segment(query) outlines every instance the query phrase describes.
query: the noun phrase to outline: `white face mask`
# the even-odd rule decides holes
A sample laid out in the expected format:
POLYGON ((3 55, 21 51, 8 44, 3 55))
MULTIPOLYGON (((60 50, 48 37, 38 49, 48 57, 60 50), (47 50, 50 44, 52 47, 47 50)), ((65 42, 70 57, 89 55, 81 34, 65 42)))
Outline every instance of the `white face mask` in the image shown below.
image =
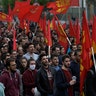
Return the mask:
POLYGON ((33 70, 35 70, 36 65, 30 65, 30 69, 33 70))

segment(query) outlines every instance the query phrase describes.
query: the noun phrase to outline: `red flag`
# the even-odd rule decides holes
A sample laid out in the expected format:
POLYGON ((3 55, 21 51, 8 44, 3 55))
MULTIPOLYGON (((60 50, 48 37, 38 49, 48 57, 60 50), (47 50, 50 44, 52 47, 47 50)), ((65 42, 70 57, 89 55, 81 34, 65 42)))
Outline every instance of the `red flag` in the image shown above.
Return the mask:
POLYGON ((79 44, 80 42, 80 29, 79 20, 77 19, 76 23, 75 27, 76 25, 76 31, 75 29, 76 37, 76 44, 79 44))
POLYGON ((51 8, 53 9, 49 12, 55 13, 53 14, 65 13, 66 13, 66 12, 70 6, 71 4, 71 0, 56 0, 56 2, 49 2, 47 6, 47 8, 51 8))
POLYGON ((11 16, 12 12, 10 5, 8 5, 8 15, 11 16))
POLYGON ((50 25, 53 30, 56 30, 56 23, 55 18, 54 16, 51 22, 51 25, 50 25))
POLYGON ((47 34, 48 46, 50 46, 51 48, 52 44, 51 34, 50 27, 50 21, 48 19, 48 30, 47 34))
POLYGON ((69 30, 70 36, 76 37, 75 30, 74 30, 72 22, 70 18, 69 19, 69 30))
MULTIPOLYGON (((28 7, 30 4, 28 1, 22 1, 21 3, 20 1, 15 1, 15 6, 12 13, 13 15, 17 15, 18 16, 18 14, 22 12, 23 14, 26 13, 27 8, 30 8, 28 7), (26 7, 27 7, 27 8, 26 7), (26 8, 26 9, 25 8, 26 8), (22 9, 23 9, 23 10, 22 9), (24 10, 25 9, 25 10, 24 10), (23 11, 23 12, 22 11, 23 11)), ((28 9, 28 10, 30 10, 28 9)))
POLYGON ((67 23, 63 23, 62 25, 63 29, 65 29, 67 25, 65 24, 67 23))
POLYGON ((94 51, 95 54, 96 52, 96 16, 94 16, 93 20, 92 33, 92 44, 94 51))
POLYGON ((13 29, 13 50, 17 50, 16 38, 16 31, 17 30, 13 29))
POLYGON ((84 83, 84 79, 85 81, 87 71, 88 71, 92 65, 91 60, 91 49, 90 51, 91 46, 90 37, 88 23, 86 17, 85 10, 83 13, 82 26, 82 35, 83 33, 82 38, 82 48, 81 61, 81 65, 79 65, 82 66, 83 70, 82 71, 81 66, 80 69, 80 73, 81 71, 80 78, 80 92, 82 93, 84 83), (85 69, 86 71, 84 71, 85 69))
POLYGON ((72 0, 71 2, 71 6, 79 6, 79 0, 72 0))
POLYGON ((43 30, 43 20, 44 19, 40 18, 38 23, 39 25, 41 30, 43 30))
POLYGON ((32 2, 30 1, 32 0, 27 0, 28 3, 32 2))
POLYGON ((2 12, 0 12, 0 21, 4 21, 11 22, 12 20, 12 18, 8 15, 2 12))
POLYGON ((48 36, 47 32, 47 28, 46 25, 47 27, 46 20, 46 14, 44 14, 43 23, 43 31, 46 43, 48 43, 47 34, 48 36))
POLYGON ((26 7, 24 6, 30 5, 30 2, 26 1, 20 1, 22 2, 18 1, 15 1, 15 8, 26 7))
POLYGON ((66 53, 68 46, 68 42, 67 38, 68 38, 63 28, 58 19, 59 18, 56 18, 58 23, 57 22, 58 26, 57 24, 57 30, 56 31, 58 35, 58 39, 60 44, 64 47, 66 53))
POLYGON ((29 21, 24 20, 24 25, 25 33, 28 34, 29 30, 29 21))
POLYGON ((45 6, 37 6, 33 5, 35 6, 31 5, 29 12, 25 14, 23 18, 30 21, 38 22, 40 18, 42 11, 44 7, 45 6))

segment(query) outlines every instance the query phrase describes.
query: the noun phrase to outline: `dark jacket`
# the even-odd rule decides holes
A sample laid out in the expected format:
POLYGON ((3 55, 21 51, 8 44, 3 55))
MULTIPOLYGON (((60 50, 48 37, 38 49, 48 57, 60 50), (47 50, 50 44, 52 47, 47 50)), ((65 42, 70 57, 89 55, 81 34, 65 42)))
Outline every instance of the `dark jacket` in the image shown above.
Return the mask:
POLYGON ((32 70, 28 69, 23 73, 22 78, 24 90, 24 94, 26 94, 23 96, 27 95, 34 96, 32 92, 31 91, 33 87, 34 89, 36 85, 35 84, 36 77, 37 71, 38 70, 32 70))
POLYGON ((95 68, 93 66, 87 73, 85 84, 84 88, 85 86, 85 93, 86 95, 84 96, 96 96, 96 75, 95 68))
POLYGON ((73 76, 76 76, 76 83, 73 87, 74 91, 78 91, 79 93, 80 89, 80 63, 79 65, 76 61, 72 61, 71 64, 70 68, 73 76))
POLYGON ((59 70, 58 70, 55 75, 55 80, 57 89, 56 96, 68 96, 68 87, 70 87, 70 85, 67 81, 65 76, 62 70, 63 69, 59 70))
MULTIPOLYGON (((36 82, 37 88, 41 94, 41 96, 48 96, 46 95, 53 92, 51 91, 50 90, 50 86, 48 78, 47 73, 44 68, 43 66, 38 70, 37 75, 36 82)), ((53 71, 50 66, 49 69, 50 70, 53 76, 54 71, 53 73, 52 71, 53 71)))
POLYGON ((21 95, 19 94, 20 90, 20 76, 18 75, 19 74, 15 72, 14 74, 9 73, 7 70, 4 70, 0 78, 0 82, 2 82, 4 84, 5 88, 5 96, 17 96, 21 95))

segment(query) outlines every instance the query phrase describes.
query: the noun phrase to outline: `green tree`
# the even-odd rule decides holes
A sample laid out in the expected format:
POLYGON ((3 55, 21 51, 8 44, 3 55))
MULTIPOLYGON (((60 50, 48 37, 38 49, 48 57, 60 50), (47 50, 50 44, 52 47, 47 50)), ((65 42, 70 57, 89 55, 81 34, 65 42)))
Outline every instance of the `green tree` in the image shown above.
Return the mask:
POLYGON ((3 11, 6 13, 8 13, 8 5, 10 5, 12 9, 14 6, 15 0, 2 0, 1 6, 2 4, 3 8, 3 11))

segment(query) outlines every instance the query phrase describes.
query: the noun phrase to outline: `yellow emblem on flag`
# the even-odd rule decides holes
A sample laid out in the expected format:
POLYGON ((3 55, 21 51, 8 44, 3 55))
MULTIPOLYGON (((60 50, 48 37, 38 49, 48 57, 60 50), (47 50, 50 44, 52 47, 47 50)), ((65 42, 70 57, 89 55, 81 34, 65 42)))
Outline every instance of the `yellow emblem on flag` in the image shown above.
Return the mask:
POLYGON ((69 7, 71 4, 71 0, 56 0, 56 4, 57 8, 56 12, 59 13, 66 12, 66 11, 69 7))
POLYGON ((69 6, 70 4, 70 0, 56 0, 56 3, 57 7, 69 6))
POLYGON ((19 12, 21 10, 17 9, 16 12, 19 12))
POLYGON ((62 12, 67 9, 65 8, 60 8, 56 11, 58 12, 62 12))
POLYGON ((2 19, 6 19, 6 16, 3 14, 1 15, 2 19))

